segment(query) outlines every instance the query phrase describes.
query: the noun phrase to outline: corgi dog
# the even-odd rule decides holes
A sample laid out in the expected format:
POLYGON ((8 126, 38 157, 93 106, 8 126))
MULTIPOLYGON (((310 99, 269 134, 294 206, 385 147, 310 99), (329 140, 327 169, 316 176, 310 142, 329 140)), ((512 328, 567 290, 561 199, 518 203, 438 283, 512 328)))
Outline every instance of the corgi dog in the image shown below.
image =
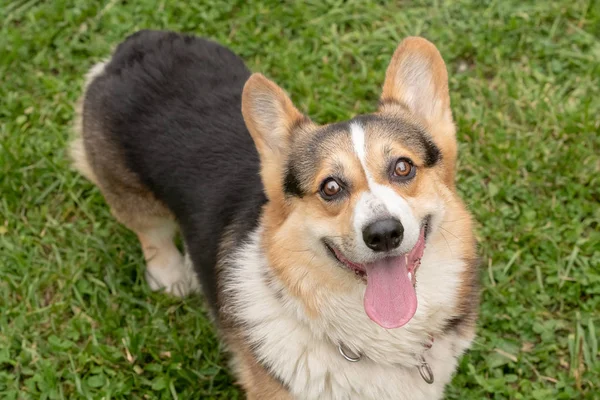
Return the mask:
POLYGON ((99 188, 117 220, 137 234, 146 262, 145 277, 150 288, 181 296, 202 292, 219 333, 230 354, 232 371, 249 399, 440 399, 456 368, 458 359, 470 346, 475 334, 479 297, 479 275, 472 219, 455 187, 457 148, 445 63, 435 46, 424 38, 408 37, 398 45, 387 70, 377 111, 340 122, 320 126, 298 110, 283 89, 259 73, 252 74, 241 59, 230 50, 212 41, 172 32, 142 30, 125 39, 106 62, 95 65, 87 75, 84 94, 78 104, 76 136, 69 148, 75 168, 99 188), (186 251, 182 255, 173 240, 180 231, 186 251))

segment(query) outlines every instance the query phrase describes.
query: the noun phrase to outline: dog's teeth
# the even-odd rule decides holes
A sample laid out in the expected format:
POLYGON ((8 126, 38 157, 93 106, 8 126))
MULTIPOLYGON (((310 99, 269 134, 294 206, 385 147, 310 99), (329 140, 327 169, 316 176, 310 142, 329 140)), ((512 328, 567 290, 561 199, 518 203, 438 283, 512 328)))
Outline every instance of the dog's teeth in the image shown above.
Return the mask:
POLYGON ((412 273, 410 272, 409 271, 408 276, 409 280, 412 280, 412 273))

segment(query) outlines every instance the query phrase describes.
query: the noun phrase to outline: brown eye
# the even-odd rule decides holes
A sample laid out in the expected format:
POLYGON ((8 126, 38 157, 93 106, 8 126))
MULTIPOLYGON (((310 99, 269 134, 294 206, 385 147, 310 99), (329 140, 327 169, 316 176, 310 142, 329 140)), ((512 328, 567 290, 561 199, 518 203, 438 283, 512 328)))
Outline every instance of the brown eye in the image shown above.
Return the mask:
POLYGON ((394 176, 402 180, 406 180, 414 177, 416 172, 416 168, 413 164, 411 160, 406 158, 401 158, 396 161, 393 172, 394 176))
POLYGON ((326 200, 331 200, 341 192, 342 188, 338 181, 333 178, 327 178, 323 183, 320 190, 322 197, 326 200))

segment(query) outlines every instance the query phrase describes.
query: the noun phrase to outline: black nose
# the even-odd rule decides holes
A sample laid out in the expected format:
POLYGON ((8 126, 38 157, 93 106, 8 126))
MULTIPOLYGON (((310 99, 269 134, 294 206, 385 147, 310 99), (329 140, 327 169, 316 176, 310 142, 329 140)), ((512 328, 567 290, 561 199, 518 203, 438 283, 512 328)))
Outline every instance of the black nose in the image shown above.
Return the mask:
POLYGON ((373 250, 378 252, 385 251, 389 251, 398 247, 402 241, 404 228, 400 221, 394 218, 379 220, 368 225, 363 231, 363 239, 366 245, 373 250))

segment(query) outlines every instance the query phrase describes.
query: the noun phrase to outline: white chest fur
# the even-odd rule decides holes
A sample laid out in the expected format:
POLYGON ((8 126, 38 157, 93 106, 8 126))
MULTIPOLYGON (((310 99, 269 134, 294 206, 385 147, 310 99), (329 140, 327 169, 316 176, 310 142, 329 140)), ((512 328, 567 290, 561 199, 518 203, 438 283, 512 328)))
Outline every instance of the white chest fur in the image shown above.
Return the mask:
POLYGON ((457 359, 470 344, 470 340, 461 339, 452 334, 435 338, 434 346, 426 352, 424 346, 430 333, 435 336, 456 303, 456 291, 464 264, 442 251, 435 251, 433 256, 426 253, 423 258, 417 287, 419 306, 414 318, 401 329, 385 330, 368 319, 362 305, 364 289, 358 285, 355 292, 331 297, 320 311, 320 317, 312 320, 306 316, 300 303, 285 292, 277 281, 265 279, 269 271, 258 241, 259 234, 254 233, 250 240, 233 258, 236 267, 227 270, 225 287, 232 302, 230 311, 248 327, 247 337, 254 346, 256 356, 271 368, 298 399, 412 399, 438 399, 442 397, 445 385, 449 382, 456 367, 457 359), (426 383, 417 369, 418 357, 422 353, 433 371, 435 379, 433 384, 426 383), (355 353, 361 352, 364 356, 357 362, 349 362, 340 355, 338 348, 340 342, 355 353), (436 266, 439 258, 445 263, 444 268, 434 273, 427 270, 436 266))

